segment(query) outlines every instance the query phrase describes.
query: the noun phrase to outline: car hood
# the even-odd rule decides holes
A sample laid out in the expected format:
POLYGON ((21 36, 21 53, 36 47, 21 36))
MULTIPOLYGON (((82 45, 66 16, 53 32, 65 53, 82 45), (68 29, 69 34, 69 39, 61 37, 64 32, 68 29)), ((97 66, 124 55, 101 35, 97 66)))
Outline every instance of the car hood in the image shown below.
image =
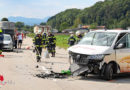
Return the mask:
POLYGON ((68 47, 68 51, 70 51, 74 53, 87 54, 88 55, 101 54, 108 54, 112 51, 111 47, 105 46, 100 46, 86 45, 75 45, 73 46, 69 48, 68 47))

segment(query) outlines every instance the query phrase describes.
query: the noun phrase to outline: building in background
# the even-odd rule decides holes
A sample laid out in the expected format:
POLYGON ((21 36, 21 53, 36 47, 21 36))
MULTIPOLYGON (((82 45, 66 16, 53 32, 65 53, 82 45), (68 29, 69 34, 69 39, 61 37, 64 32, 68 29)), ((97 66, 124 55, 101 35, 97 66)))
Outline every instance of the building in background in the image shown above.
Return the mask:
POLYGON ((51 28, 52 30, 51 26, 47 25, 41 26, 43 25, 36 25, 34 28, 34 33, 37 34, 38 32, 45 33, 51 32, 51 28))
POLYGON ((53 29, 52 32, 53 33, 58 33, 58 30, 57 29, 53 29))

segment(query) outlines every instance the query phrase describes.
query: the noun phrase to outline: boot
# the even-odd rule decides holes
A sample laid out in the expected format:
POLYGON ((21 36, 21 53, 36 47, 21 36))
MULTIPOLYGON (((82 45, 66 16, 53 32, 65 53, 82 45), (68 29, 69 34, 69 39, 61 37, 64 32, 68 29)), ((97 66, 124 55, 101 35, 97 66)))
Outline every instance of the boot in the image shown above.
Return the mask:
POLYGON ((39 59, 37 59, 37 62, 41 62, 41 60, 39 59))
POLYGON ((51 53, 52 56, 50 57, 53 57, 53 53, 51 53))
POLYGON ((55 57, 55 53, 52 53, 52 57, 55 57))
POLYGON ((41 57, 39 56, 37 56, 37 62, 41 62, 41 59, 40 61, 41 57))
POLYGON ((33 49, 33 53, 35 53, 35 49, 33 49))

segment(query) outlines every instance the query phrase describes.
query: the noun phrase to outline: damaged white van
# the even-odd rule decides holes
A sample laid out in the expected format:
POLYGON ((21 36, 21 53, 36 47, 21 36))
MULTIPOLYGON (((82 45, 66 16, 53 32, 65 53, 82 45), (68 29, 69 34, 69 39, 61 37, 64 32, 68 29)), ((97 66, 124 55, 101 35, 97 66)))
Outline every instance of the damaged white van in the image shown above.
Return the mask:
POLYGON ((112 76, 119 73, 130 72, 130 31, 128 30, 105 30, 107 31, 102 30, 99 31, 92 31, 86 34, 83 38, 78 44, 73 46, 68 49, 71 62, 70 69, 72 73, 73 76, 81 75, 96 74, 103 76, 105 79, 110 80, 114 77, 112 76))

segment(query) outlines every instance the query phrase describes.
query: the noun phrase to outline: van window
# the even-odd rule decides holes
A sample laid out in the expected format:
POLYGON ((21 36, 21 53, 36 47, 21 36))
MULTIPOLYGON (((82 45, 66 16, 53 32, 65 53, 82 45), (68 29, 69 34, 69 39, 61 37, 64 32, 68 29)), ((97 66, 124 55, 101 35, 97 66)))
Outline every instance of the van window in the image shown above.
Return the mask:
POLYGON ((95 32, 91 32, 87 33, 81 41, 81 42, 78 43, 83 44, 91 45, 92 43, 93 38, 95 34, 95 32))
POLYGON ((11 39, 12 38, 8 36, 4 36, 4 40, 6 41, 10 41, 11 39))
POLYGON ((128 33, 121 33, 118 37, 116 42, 117 42, 127 34, 128 33))
POLYGON ((130 34, 126 34, 125 36, 121 38, 117 44, 118 46, 121 42, 123 44, 123 48, 130 48, 130 34))
POLYGON ((117 33, 113 32, 90 32, 88 33, 87 33, 85 37, 78 43, 81 44, 86 45, 90 45, 103 46, 111 46, 113 42, 114 41, 116 36, 117 36, 117 33))
POLYGON ((130 48, 130 34, 128 34, 128 48, 130 48))

